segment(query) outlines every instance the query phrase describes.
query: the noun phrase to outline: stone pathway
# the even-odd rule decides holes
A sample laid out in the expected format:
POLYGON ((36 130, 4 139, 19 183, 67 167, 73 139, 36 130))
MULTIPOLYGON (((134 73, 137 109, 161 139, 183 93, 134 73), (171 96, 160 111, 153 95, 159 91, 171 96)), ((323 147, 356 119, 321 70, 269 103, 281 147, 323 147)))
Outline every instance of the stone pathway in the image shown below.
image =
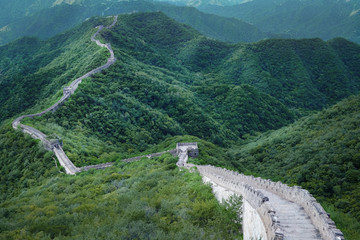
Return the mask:
POLYGON ((284 233, 284 240, 321 240, 320 232, 317 230, 306 213, 302 207, 295 203, 284 199, 275 194, 265 190, 259 189, 263 194, 269 198, 269 201, 276 212, 279 219, 281 228, 284 233))

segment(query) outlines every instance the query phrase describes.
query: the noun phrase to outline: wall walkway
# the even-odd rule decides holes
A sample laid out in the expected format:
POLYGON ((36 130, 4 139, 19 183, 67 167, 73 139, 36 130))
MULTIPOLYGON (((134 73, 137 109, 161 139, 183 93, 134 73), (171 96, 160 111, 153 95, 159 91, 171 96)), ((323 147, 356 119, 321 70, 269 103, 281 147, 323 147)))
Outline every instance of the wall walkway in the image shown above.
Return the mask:
MULTIPOLYGON (((310 193, 298 186, 290 187, 282 183, 244 175, 236 172, 221 168, 208 165, 206 166, 189 164, 183 159, 187 159, 180 154, 187 151, 183 149, 179 154, 178 165, 190 168, 196 167, 201 175, 216 184, 228 190, 241 195, 251 206, 257 212, 261 219, 266 231, 264 234, 270 240, 289 240, 293 239, 312 240, 344 240, 344 236, 340 230, 336 228, 335 224, 322 207, 310 193)), ((250 237, 255 234, 249 234, 250 237)))

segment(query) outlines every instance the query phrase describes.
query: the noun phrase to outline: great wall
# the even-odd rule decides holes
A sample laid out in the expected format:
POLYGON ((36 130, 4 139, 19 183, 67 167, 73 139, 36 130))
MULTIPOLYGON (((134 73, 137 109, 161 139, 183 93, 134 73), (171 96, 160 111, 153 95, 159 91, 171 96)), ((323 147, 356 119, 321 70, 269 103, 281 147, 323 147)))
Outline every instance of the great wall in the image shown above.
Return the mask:
MULTIPOLYGON (((244 175, 239 173, 208 165, 208 166, 195 165, 187 163, 189 157, 196 157, 200 154, 197 143, 178 143, 175 149, 167 151, 121 160, 125 162, 138 161, 145 157, 150 158, 161 156, 162 154, 169 153, 178 157, 177 166, 180 168, 195 169, 202 175, 204 182, 210 183, 219 201, 233 194, 241 195, 243 198, 243 231, 245 240, 257 239, 280 240, 301 239, 315 240, 319 239, 328 240, 345 240, 342 232, 336 228, 335 224, 322 207, 308 191, 296 186, 290 187, 282 183, 244 175), (218 191, 226 192, 226 194, 217 194, 218 191)), ((48 112, 54 111, 62 105, 75 91, 83 79, 90 77, 94 74, 98 73, 114 64, 116 60, 114 53, 109 43, 103 44, 94 38, 105 28, 109 29, 117 23, 118 19, 116 15, 112 24, 106 27, 102 26, 98 26, 97 32, 91 37, 91 41, 95 42, 98 46, 107 48, 110 54, 107 63, 89 72, 72 82, 69 86, 64 88, 63 97, 51 107, 39 113, 20 116, 13 121, 12 125, 14 129, 20 128, 24 133, 28 134, 32 137, 41 141, 46 149, 54 152, 60 163, 64 168, 67 174, 73 174, 91 169, 102 169, 112 166, 113 162, 77 168, 66 155, 59 141, 49 139, 45 134, 38 130, 29 126, 20 123, 23 118, 30 118, 43 115, 48 112)))
MULTIPOLYGON (((77 167, 72 163, 63 150, 61 145, 58 141, 54 140, 49 140, 47 136, 43 133, 35 128, 22 124, 21 125, 21 120, 25 118, 31 118, 41 116, 51 111, 56 111, 75 91, 78 87, 82 80, 102 71, 102 70, 106 69, 115 63, 116 59, 113 51, 111 47, 110 43, 103 44, 99 40, 95 39, 96 37, 104 28, 109 29, 113 27, 117 22, 119 16, 115 16, 113 21, 110 26, 104 27, 103 25, 97 26, 98 30, 91 37, 91 41, 96 43, 98 46, 107 48, 111 56, 107 59, 107 63, 99 67, 94 69, 80 77, 74 80, 68 87, 64 87, 63 92, 63 97, 53 105, 47 109, 39 113, 26 115, 23 115, 17 118, 12 122, 12 126, 14 129, 18 129, 18 127, 25 133, 29 134, 32 138, 37 139, 43 142, 45 148, 54 152, 58 160, 61 165, 65 170, 67 174, 75 174, 83 169, 77 167)), ((103 164, 97 166, 95 165, 87 168, 87 169, 94 168, 103 168, 103 164)))

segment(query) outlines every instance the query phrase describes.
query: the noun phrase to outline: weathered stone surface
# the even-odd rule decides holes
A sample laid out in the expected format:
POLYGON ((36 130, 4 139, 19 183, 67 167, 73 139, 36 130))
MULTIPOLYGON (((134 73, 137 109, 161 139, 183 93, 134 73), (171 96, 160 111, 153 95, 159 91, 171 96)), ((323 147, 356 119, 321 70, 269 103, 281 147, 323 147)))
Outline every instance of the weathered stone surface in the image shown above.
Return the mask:
POLYGON ((306 239, 343 240, 344 238, 340 230, 336 229, 335 225, 323 208, 309 192, 299 187, 290 187, 280 182, 274 182, 251 176, 248 176, 224 169, 212 166, 196 166, 201 174, 209 178, 218 184, 226 188, 239 193, 257 210, 263 222, 268 233, 268 239, 306 239))
POLYGON ((59 161, 59 162, 64 168, 67 174, 69 174, 73 175, 80 171, 80 169, 78 168, 72 163, 63 150, 61 146, 57 147, 56 146, 53 150, 56 156, 59 161))
MULTIPOLYGON (((227 196, 232 193, 240 194, 253 209, 255 209, 263 224, 265 232, 259 231, 244 233, 244 240, 253 239, 255 236, 266 235, 266 239, 273 239, 277 240, 286 239, 294 239, 315 240, 319 239, 330 240, 344 240, 343 234, 336 228, 335 224, 322 207, 310 193, 298 186, 290 187, 280 182, 272 182, 272 181, 245 175, 225 169, 212 166, 199 166, 187 163, 187 153, 190 144, 182 143, 177 143, 177 151, 179 158, 177 165, 186 167, 190 169, 196 167, 202 176, 204 181, 212 182, 214 188, 218 193, 214 194, 219 199, 216 194, 221 194, 227 196)), ((248 215, 244 214, 244 219, 248 218, 252 214, 248 215)), ((246 221, 246 229, 248 226, 250 221, 246 221)))
MULTIPOLYGON (((260 239, 264 240, 267 239, 267 235, 266 230, 261 218, 257 212, 247 200, 243 199, 242 217, 243 223, 242 221, 243 229, 243 235, 245 240, 252 239, 260 239)), ((235 195, 241 195, 224 187, 219 185, 214 182, 209 178, 205 176, 203 176, 204 183, 210 183, 214 194, 217 200, 221 203, 225 200, 229 199, 230 196, 235 195)))

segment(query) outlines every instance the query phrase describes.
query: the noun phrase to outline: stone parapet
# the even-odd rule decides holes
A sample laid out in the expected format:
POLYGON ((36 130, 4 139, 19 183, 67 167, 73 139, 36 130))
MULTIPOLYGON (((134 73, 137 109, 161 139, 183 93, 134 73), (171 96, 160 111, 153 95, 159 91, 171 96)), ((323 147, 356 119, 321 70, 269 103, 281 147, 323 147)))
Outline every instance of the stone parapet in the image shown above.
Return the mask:
POLYGON ((294 202, 304 208, 305 211, 311 219, 313 223, 320 233, 322 238, 325 240, 344 240, 343 233, 338 229, 336 227, 335 223, 330 219, 329 215, 310 193, 306 190, 298 186, 289 187, 289 186, 280 182, 274 182, 270 180, 266 180, 261 178, 257 178, 253 176, 248 176, 232 171, 225 169, 212 166, 205 166, 208 168, 216 175, 224 175, 232 181, 237 182, 243 182, 248 184, 256 188, 260 189, 264 189, 277 195, 289 201, 294 202))
MULTIPOLYGON (((236 179, 224 177, 222 174, 217 174, 216 168, 212 166, 197 166, 198 169, 201 175, 203 175, 207 177, 217 184, 226 188, 234 192, 242 195, 258 213, 265 227, 266 231, 267 239, 272 240, 283 240, 284 236, 283 232, 279 224, 278 219, 276 213, 271 205, 268 201, 269 200, 262 192, 255 189, 251 186, 245 182, 237 181, 236 179)), ((223 169, 219 169, 220 172, 223 169)))

